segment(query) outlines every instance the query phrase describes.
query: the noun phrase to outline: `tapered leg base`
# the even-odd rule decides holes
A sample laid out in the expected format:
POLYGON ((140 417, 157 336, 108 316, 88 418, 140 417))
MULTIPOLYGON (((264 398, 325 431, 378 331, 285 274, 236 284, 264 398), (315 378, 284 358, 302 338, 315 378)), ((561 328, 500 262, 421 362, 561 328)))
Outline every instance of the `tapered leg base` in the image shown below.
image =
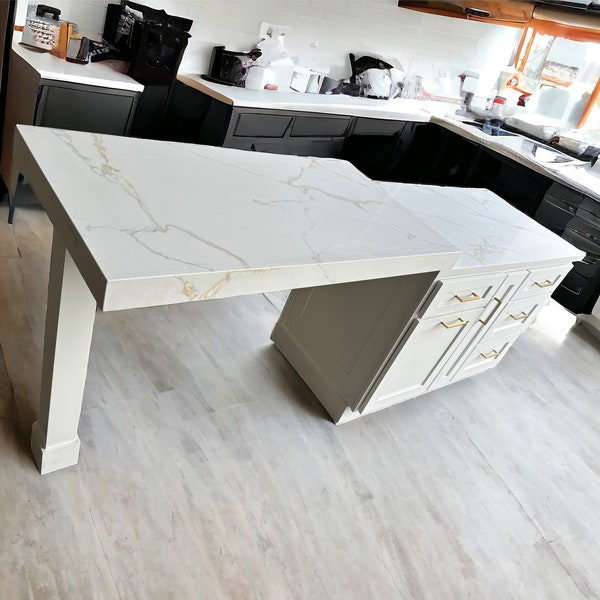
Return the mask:
POLYGON ((49 447, 42 447, 43 436, 40 432, 37 421, 32 426, 31 443, 31 448, 35 462, 39 470, 42 475, 77 464, 78 460, 80 445, 80 441, 78 437, 71 441, 53 446, 49 447))

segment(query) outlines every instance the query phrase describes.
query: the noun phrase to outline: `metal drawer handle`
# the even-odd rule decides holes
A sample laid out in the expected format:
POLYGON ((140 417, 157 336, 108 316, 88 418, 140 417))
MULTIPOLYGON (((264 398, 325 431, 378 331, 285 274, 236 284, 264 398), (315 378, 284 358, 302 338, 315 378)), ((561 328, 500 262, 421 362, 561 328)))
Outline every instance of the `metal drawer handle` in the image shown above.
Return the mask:
POLYGON ((477 300, 481 299, 481 295, 480 297, 476 292, 470 292, 472 293, 465 297, 458 296, 460 295, 455 295, 454 297, 461 302, 468 302, 477 300))
POLYGON ((497 303, 493 310, 491 311, 489 315, 485 320, 479 319, 479 320, 483 325, 487 325, 493 317, 502 303, 502 300, 501 300, 496 297, 494 299, 497 303))
POLYGON ((442 320, 441 323, 444 327, 448 329, 457 327, 461 327, 469 323, 460 317, 459 316, 457 322, 451 323, 449 324, 442 320))
POLYGON ((529 313, 522 311, 520 314, 516 315, 510 314, 510 317, 515 320, 521 320, 527 318, 529 315, 529 313))
POLYGON ((554 281, 548 280, 548 279, 542 282, 535 281, 534 284, 539 287, 541 288, 548 287, 554 285, 554 281))
POLYGON ((501 353, 496 350, 493 350, 487 354, 483 353, 481 353, 481 355, 484 359, 488 359, 497 357, 497 356, 501 353))

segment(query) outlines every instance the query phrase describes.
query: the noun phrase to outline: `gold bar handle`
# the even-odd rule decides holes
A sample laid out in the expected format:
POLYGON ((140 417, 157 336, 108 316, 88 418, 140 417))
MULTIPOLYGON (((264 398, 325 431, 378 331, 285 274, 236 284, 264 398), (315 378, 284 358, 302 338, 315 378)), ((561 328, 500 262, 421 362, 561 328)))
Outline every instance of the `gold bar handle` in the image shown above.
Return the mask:
POLYGON ((534 284, 539 287, 541 288, 548 287, 554 285, 554 281, 548 280, 548 279, 542 282, 535 281, 534 284))
POLYGON ((493 299, 498 303, 496 305, 485 320, 479 319, 480 323, 484 324, 482 325, 487 325, 493 317, 501 305, 502 301, 496 297, 496 298, 493 299))
POLYGON ((489 359, 497 357, 497 356, 501 353, 496 350, 493 350, 487 354, 483 353, 481 353, 481 356, 485 359, 489 359))
POLYGON ((516 315, 510 314, 510 317, 515 320, 521 320, 527 318, 529 315, 529 313, 522 311, 520 314, 516 315))
POLYGON ((460 295, 455 295, 454 297, 461 302, 468 302, 477 300, 481 299, 481 295, 480 297, 476 292, 470 292, 472 293, 465 297, 458 296, 460 295))
POLYGON ((467 324, 469 322, 467 321, 466 321, 460 317, 459 316, 457 322, 451 323, 449 324, 442 320, 441 323, 444 327, 448 329, 457 327, 461 327, 467 324))

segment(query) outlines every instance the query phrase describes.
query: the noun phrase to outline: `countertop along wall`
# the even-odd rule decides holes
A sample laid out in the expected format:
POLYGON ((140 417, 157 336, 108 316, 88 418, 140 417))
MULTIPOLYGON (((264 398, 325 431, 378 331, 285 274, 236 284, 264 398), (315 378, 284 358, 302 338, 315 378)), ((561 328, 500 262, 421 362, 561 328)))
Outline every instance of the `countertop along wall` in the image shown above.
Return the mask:
MULTIPOLYGON (((142 0, 141 4, 163 9, 172 14, 193 19, 192 37, 183 59, 180 72, 207 72, 212 46, 223 45, 232 50, 249 50, 259 41, 258 34, 261 21, 290 26, 292 30, 287 37, 286 46, 291 56, 297 56, 302 65, 329 73, 334 78, 347 77, 350 73, 348 51, 357 54, 377 53, 386 57, 397 58, 409 75, 421 75, 433 82, 443 73, 447 73, 452 83, 457 86, 457 76, 464 68, 485 70, 492 83, 501 68, 507 65, 520 35, 520 29, 431 15, 398 8, 396 0, 156 0, 150 2, 142 0)), ((103 26, 107 0, 54 0, 49 4, 61 9, 63 18, 76 22, 85 34, 99 40, 103 26)), ((18 0, 16 24, 24 23, 27 0, 18 0)))

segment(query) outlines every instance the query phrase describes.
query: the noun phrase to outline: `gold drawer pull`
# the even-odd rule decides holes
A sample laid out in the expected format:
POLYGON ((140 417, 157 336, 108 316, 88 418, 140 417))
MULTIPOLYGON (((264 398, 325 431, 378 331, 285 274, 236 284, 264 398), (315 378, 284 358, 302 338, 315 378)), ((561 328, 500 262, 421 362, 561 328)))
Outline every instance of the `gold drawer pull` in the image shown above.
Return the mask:
POLYGON ((493 317, 502 303, 502 300, 498 299, 499 298, 494 298, 495 302, 497 303, 496 305, 485 320, 479 319, 479 320, 482 324, 487 325, 493 317))
POLYGON ((548 287, 554 285, 554 281, 548 280, 548 279, 542 282, 535 281, 534 284, 539 287, 541 288, 548 287))
POLYGON ((484 359, 488 359, 497 357, 500 353, 496 350, 493 350, 487 354, 483 353, 481 353, 481 355, 484 359))
POLYGON ((441 323, 444 327, 449 329, 450 328, 461 327, 469 323, 460 317, 459 316, 456 322, 449 324, 442 320, 441 323))
POLYGON ((522 311, 520 314, 516 315, 510 314, 510 317, 515 320, 521 320, 527 318, 529 315, 529 313, 522 311))
POLYGON ((470 292, 472 293, 465 297, 458 296, 460 295, 455 295, 454 297, 461 302, 468 302, 477 300, 481 299, 481 295, 480 297, 476 292, 470 292))

